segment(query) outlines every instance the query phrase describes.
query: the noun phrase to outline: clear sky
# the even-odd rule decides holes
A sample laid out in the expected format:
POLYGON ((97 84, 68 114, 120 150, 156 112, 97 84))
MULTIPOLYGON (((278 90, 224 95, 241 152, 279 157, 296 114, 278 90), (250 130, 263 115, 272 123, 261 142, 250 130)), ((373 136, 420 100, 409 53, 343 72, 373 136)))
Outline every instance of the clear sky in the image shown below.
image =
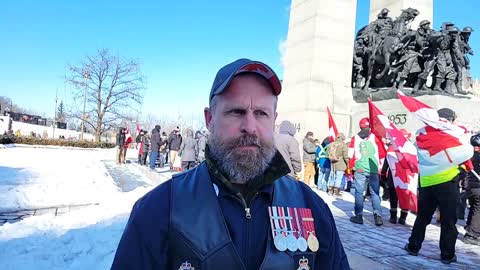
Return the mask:
MULTIPOLYGON (((208 93, 217 70, 225 63, 244 57, 265 61, 282 76, 281 55, 281 45, 287 37, 290 0, 254 0, 232 1, 217 0, 201 1, 96 1, 92 0, 76 1, 0 1, 0 94, 13 98, 13 103, 53 117, 55 91, 68 104, 72 87, 63 83, 68 64, 78 64, 84 56, 95 54, 97 49, 108 48, 113 53, 128 58, 138 59, 147 78, 147 86, 143 108, 143 113, 165 114, 174 117, 180 110, 186 116, 200 112, 208 102, 208 93)), ((478 55, 470 58, 474 77, 480 77, 480 0, 434 0, 434 28, 438 29, 442 21, 451 21, 462 27, 468 24, 475 29, 471 39, 471 46, 478 55)), ((358 0, 357 17, 357 29, 368 23, 369 0, 358 0)))

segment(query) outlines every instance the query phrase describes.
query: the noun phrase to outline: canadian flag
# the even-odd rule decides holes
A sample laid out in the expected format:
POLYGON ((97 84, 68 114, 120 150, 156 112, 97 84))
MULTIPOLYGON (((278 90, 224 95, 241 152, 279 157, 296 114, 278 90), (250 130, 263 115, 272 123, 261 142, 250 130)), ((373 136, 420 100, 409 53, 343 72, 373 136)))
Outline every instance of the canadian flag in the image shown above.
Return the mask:
POLYGON ((371 132, 380 138, 386 138, 390 140, 391 145, 387 150, 386 158, 389 166, 401 209, 417 212, 417 192, 419 168, 416 148, 388 118, 375 106, 373 102, 369 99, 368 101, 369 107, 369 113, 371 132))
POLYGON ((469 143, 465 135, 467 131, 466 128, 458 126, 447 120, 439 117, 438 112, 434 109, 412 97, 406 95, 398 90, 398 96, 406 108, 411 112, 415 113, 416 117, 426 125, 418 130, 416 139, 418 148, 418 157, 422 176, 427 176, 439 173, 446 169, 469 161, 473 154, 473 148, 469 143))
POLYGON ((330 142, 333 142, 337 136, 338 134, 338 130, 331 113, 328 106, 327 107, 328 118, 329 136, 330 142))

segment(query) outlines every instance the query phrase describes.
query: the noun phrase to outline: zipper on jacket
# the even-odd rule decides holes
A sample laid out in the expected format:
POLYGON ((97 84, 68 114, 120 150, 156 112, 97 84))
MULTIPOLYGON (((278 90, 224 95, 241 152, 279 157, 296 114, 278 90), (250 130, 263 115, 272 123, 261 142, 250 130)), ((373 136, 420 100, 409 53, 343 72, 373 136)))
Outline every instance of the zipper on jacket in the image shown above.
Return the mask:
MULTIPOLYGON (((245 216, 247 219, 251 219, 252 218, 251 209, 249 205, 248 206, 243 195, 239 192, 234 195, 228 195, 228 196, 233 198, 240 202, 242 205, 245 211, 245 216)), ((253 202, 256 197, 257 197, 258 193, 257 191, 252 198, 251 202, 253 202)))
MULTIPOLYGON (((251 236, 250 238, 251 224, 250 226, 252 216, 251 215, 250 205, 247 205, 245 202, 246 219, 247 217, 246 226, 246 236, 245 255, 245 263, 244 263, 246 267, 249 267, 249 256, 248 256, 250 249, 250 245, 249 247, 250 241, 251 236)), ((251 205, 258 194, 258 192, 256 192, 253 196, 250 202, 251 205)))

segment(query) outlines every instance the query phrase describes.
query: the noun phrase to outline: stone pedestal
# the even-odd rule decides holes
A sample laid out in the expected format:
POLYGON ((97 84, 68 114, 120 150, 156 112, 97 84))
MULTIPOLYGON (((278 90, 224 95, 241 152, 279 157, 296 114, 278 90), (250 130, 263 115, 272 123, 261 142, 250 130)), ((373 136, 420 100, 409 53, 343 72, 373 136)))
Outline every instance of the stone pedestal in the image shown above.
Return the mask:
POLYGON ((406 9, 409 7, 419 10, 420 14, 416 18, 410 25, 414 29, 418 28, 419 22, 423 20, 429 20, 431 23, 431 28, 439 29, 441 25, 433 25, 433 0, 370 0, 370 11, 369 22, 374 21, 381 9, 386 8, 390 9, 389 16, 393 19, 400 15, 402 9, 406 9))
POLYGON ((356 0, 292 0, 285 62, 285 68, 283 84, 283 91, 279 98, 278 113, 278 123, 286 119, 298 125, 299 137, 304 136, 307 131, 313 131, 316 137, 320 138, 326 135, 327 126, 326 107, 329 106, 332 110, 340 130, 344 131, 349 126, 351 112, 348 104, 352 104, 351 89, 352 54, 354 42, 356 9, 356 0))

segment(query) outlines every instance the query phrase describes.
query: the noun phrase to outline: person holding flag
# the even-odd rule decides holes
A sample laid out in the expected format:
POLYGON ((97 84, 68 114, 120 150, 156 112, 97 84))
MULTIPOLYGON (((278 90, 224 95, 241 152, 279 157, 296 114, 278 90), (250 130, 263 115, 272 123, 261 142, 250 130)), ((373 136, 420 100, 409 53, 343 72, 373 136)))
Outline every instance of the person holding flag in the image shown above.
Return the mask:
MULTIPOLYGON (((390 217, 389 222, 393 224, 397 223, 398 206, 401 210, 398 220, 398 224, 405 225, 409 209, 415 212, 417 211, 417 206, 416 193, 418 177, 418 169, 413 172, 407 167, 403 166, 399 161, 399 156, 404 157, 404 153, 398 152, 399 146, 395 145, 395 141, 391 141, 387 150, 386 159, 382 168, 381 177, 386 184, 388 190, 390 205, 390 217), (399 204, 399 200, 405 201, 399 204)), ((406 129, 400 129, 399 132, 408 140, 411 135, 406 129)), ((418 160, 415 155, 413 158, 414 162, 418 163, 418 160)))
POLYGON ((394 224, 397 223, 397 207, 401 207, 402 211, 398 222, 404 226, 408 212, 408 210, 417 213, 417 187, 419 167, 418 162, 417 151, 414 145, 408 140, 411 136, 409 132, 404 129, 399 130, 369 99, 369 115, 371 122, 372 131, 377 137, 385 139, 389 144, 386 157, 386 161, 383 166, 381 176, 387 186, 390 199, 390 212, 391 216, 389 221, 394 224))
POLYGON ((412 97, 408 97, 399 91, 398 95, 405 107, 416 115, 425 125, 417 131, 416 140, 417 144, 420 173, 420 185, 418 197, 418 212, 409 241, 404 248, 410 255, 417 256, 424 240, 426 228, 430 223, 436 208, 440 209, 441 221, 440 248, 441 252, 441 262, 445 264, 456 262, 455 247, 458 231, 456 227, 457 217, 457 209, 460 199, 458 183, 463 169, 460 165, 470 160, 473 154, 473 148, 468 141, 463 141, 466 129, 454 124, 457 117, 454 111, 448 108, 443 108, 436 111, 412 97))

